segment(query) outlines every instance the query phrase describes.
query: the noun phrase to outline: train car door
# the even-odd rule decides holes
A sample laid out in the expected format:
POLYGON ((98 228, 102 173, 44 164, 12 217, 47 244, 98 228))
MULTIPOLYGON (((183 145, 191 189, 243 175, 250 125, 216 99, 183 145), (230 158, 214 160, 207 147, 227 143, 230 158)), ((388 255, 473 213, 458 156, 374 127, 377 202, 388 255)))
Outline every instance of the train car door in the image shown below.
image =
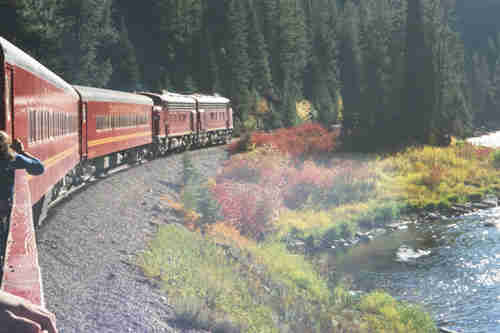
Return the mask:
POLYGON ((2 125, 5 131, 12 137, 14 137, 13 118, 13 92, 12 94, 13 86, 13 72, 11 68, 7 66, 5 68, 4 95, 4 111, 2 115, 3 124, 2 125))
POLYGON ((80 153, 82 158, 86 158, 88 153, 87 138, 87 103, 85 102, 81 102, 80 119, 81 126, 80 127, 80 153))

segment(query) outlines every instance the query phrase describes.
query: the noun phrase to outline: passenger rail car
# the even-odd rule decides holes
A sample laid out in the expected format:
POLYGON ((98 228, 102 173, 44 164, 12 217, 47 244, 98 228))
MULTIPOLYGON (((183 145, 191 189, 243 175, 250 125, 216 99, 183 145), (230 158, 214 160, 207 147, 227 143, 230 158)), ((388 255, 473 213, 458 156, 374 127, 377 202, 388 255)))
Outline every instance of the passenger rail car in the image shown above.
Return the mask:
POLYGON ((148 92, 141 92, 140 94, 150 97, 154 102, 153 123, 152 127, 153 133, 153 139, 157 153, 162 154, 170 151, 188 148, 197 142, 197 136, 198 120, 196 114, 196 100, 188 95, 177 94, 170 92, 165 92, 162 94, 156 94, 148 92))
POLYGON ((141 95, 111 90, 80 86, 73 86, 81 97, 80 105, 81 119, 81 160, 91 160, 97 171, 101 172, 116 165, 121 161, 135 162, 141 158, 145 150, 152 142, 152 115, 153 101, 149 98, 141 95))
POLYGON ((230 100, 220 96, 205 95, 199 94, 198 93, 191 96, 196 100, 198 116, 198 135, 202 145, 208 144, 225 143, 231 138, 233 130, 233 125, 232 110, 230 106, 230 100))

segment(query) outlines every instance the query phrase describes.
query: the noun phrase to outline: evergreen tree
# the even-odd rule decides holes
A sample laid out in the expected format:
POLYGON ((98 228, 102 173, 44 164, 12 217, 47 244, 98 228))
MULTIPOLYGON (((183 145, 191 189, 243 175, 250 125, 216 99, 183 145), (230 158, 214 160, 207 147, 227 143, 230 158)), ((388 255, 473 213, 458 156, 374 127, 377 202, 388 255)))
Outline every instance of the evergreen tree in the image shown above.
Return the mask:
POLYGON ((231 70, 231 77, 232 87, 231 94, 233 98, 233 104, 236 115, 243 124, 248 118, 250 110, 249 101, 250 63, 248 52, 248 29, 246 7, 242 1, 236 0, 228 0, 227 14, 228 22, 231 33, 228 43, 228 57, 231 70))
MULTIPOLYGON (((390 66, 389 49, 390 29, 388 13, 389 12, 385 2, 368 0, 361 5, 362 17, 360 40, 362 59, 361 89, 362 97, 361 101, 360 124, 360 135, 362 139, 362 144, 367 148, 374 148, 367 146, 377 145, 381 130, 386 126, 384 114, 388 106, 388 96, 390 91, 389 82, 390 66)), ((383 135, 381 139, 385 139, 383 135)))
POLYGON ((306 25, 304 12, 301 5, 298 1, 280 1, 280 74, 282 85, 283 106, 282 111, 282 117, 285 126, 293 126, 298 123, 298 119, 296 111, 296 102, 302 97, 303 81, 303 75, 308 61, 307 57, 308 43, 306 33, 306 25))
POLYGON ((262 31, 261 31, 256 8, 253 6, 253 2, 249 0, 247 11, 249 16, 248 20, 249 24, 248 43, 248 53, 251 64, 252 87, 256 88, 260 93, 271 93, 272 88, 270 67, 269 62, 269 55, 262 31))
POLYGON ((343 107, 344 105, 342 122, 343 136, 347 138, 352 136, 358 134, 360 116, 361 86, 361 54, 359 42, 359 29, 360 23, 358 9, 352 1, 348 0, 345 5, 342 15, 342 24, 340 42, 340 74, 342 86, 343 107))
POLYGON ((429 139, 431 122, 434 103, 434 79, 432 49, 431 51, 425 41, 424 20, 424 9, 422 0, 408 0, 407 17, 407 26, 405 76, 403 123, 401 137, 402 141, 426 143, 429 139))
POLYGON ((61 47, 64 49, 61 51, 62 69, 65 79, 75 84, 89 85, 101 87, 106 86, 111 76, 112 70, 109 55, 100 53, 102 49, 109 49, 109 45, 114 43, 117 39, 117 34, 111 23, 111 0, 102 1, 94 0, 69 0, 62 3, 57 14, 63 16, 63 29, 61 34, 62 38, 61 47))
POLYGON ((138 88, 140 79, 140 75, 134 48, 129 38, 128 31, 126 26, 124 17, 120 16, 120 33, 119 40, 113 48, 112 55, 113 73, 109 82, 109 86, 115 89, 130 91, 138 88))
POLYGON ((337 90, 339 89, 337 60, 338 56, 337 43, 337 25, 338 17, 336 1, 326 0, 321 0, 309 3, 308 7, 310 11, 312 30, 312 56, 307 69, 304 81, 304 92, 307 98, 311 100, 314 106, 318 111, 318 120, 326 126, 333 124, 337 119, 337 90))

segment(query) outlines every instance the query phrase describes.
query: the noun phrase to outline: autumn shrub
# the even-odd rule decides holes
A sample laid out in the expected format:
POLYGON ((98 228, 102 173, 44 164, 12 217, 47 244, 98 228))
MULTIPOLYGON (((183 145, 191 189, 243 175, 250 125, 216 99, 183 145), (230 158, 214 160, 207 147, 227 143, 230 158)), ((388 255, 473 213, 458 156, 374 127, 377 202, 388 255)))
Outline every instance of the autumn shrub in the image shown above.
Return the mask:
POLYGON ((303 159, 311 157, 319 156, 326 153, 330 153, 335 149, 338 133, 333 132, 329 132, 319 124, 310 122, 306 122, 298 126, 290 128, 281 128, 271 133, 258 131, 251 134, 249 138, 244 138, 245 141, 230 147, 230 151, 237 152, 247 150, 254 148, 269 146, 273 147, 282 153, 287 154, 293 158, 298 158, 303 159))
POLYGON ((225 181, 227 182, 217 184, 214 189, 214 194, 219 203, 226 222, 235 227, 244 235, 261 241, 272 229, 272 218, 276 203, 276 198, 273 198, 272 194, 266 191, 266 189, 255 184, 248 184, 225 181))
POLYGON ((224 164, 220 175, 227 179, 244 182, 248 182, 257 183, 259 180, 261 171, 262 171, 255 159, 248 158, 238 155, 236 155, 224 164))

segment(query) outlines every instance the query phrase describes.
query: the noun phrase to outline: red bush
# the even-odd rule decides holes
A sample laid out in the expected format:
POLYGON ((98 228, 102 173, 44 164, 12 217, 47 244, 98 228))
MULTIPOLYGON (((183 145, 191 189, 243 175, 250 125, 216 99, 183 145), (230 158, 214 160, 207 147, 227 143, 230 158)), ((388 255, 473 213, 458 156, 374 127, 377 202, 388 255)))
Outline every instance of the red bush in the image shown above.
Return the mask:
POLYGON ((220 205, 226 221, 239 230, 241 234, 255 239, 260 240, 264 238, 265 234, 269 232, 272 226, 271 222, 273 214, 279 204, 279 196, 273 195, 272 191, 268 191, 264 188, 254 184, 245 184, 228 181, 227 182, 215 185, 214 192, 216 197, 220 205))
POLYGON ((235 152, 242 150, 242 146, 249 147, 272 147, 285 154, 289 154, 293 158, 305 158, 318 156, 322 154, 332 152, 335 148, 338 132, 329 132, 319 124, 308 122, 296 127, 279 129, 271 133, 263 132, 255 132, 243 140, 230 146, 230 151, 235 152))

